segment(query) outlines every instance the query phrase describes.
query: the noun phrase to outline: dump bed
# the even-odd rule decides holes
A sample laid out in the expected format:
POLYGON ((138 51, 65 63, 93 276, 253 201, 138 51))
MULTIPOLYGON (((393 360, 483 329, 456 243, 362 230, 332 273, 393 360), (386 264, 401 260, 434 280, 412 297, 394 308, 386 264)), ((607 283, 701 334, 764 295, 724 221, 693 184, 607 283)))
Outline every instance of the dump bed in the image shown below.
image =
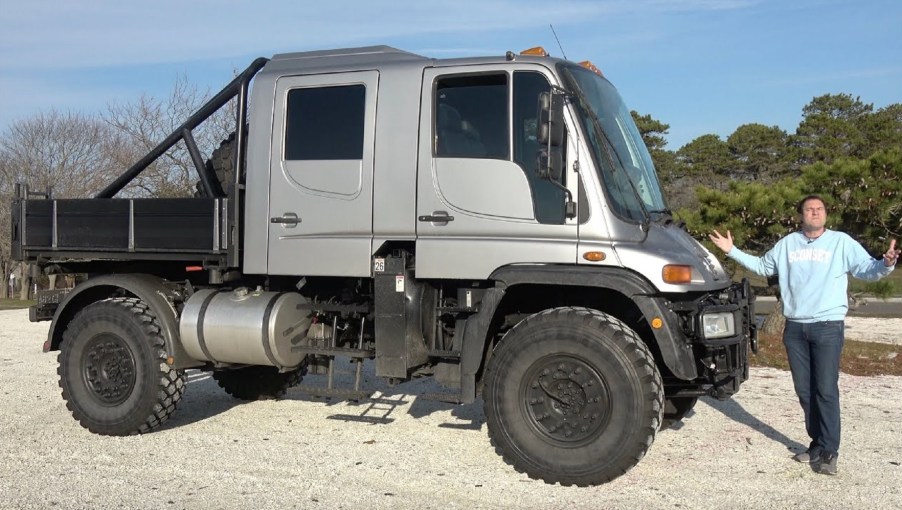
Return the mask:
MULTIPOLYGON (((243 176, 248 87, 251 79, 269 60, 260 57, 154 148, 93 198, 75 199, 53 199, 49 190, 45 193, 33 193, 23 184, 17 184, 12 213, 11 255, 13 259, 45 265, 59 263, 90 272, 99 268, 94 263, 100 261, 123 261, 115 267, 108 264, 101 269, 106 272, 125 269, 137 271, 148 269, 132 262, 170 261, 176 266, 183 262, 208 268, 234 268, 240 265, 240 234, 243 187, 237 180, 243 176), (184 143, 198 173, 200 198, 113 198, 154 161, 179 142, 184 143), (193 130, 234 98, 235 116, 234 144, 236 149, 231 158, 233 181, 221 183, 211 165, 206 165, 194 139, 193 130)), ((159 275, 160 265, 153 268, 159 275)))
POLYGON ((214 261, 225 256, 228 250, 228 230, 226 226, 228 198, 110 199, 29 199, 27 192, 16 197, 13 210, 12 253, 14 259, 33 261, 48 261, 78 258, 85 259, 214 261))

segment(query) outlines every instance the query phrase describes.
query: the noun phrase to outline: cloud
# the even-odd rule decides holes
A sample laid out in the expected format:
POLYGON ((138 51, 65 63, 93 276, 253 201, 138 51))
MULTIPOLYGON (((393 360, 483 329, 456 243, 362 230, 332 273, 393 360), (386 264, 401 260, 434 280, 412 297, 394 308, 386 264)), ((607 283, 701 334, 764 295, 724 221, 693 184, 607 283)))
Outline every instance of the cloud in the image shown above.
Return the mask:
POLYGON ((663 11, 697 11, 728 10, 741 9, 753 6, 762 2, 758 0, 658 0, 651 2, 646 2, 654 5, 659 9, 663 11))
POLYGON ((143 93, 163 94, 177 72, 189 73, 193 81, 217 90, 227 79, 231 70, 242 69, 256 56, 330 48, 387 44, 424 55, 440 58, 504 53, 540 44, 556 55, 557 45, 548 27, 552 23, 569 57, 579 60, 590 58, 602 67, 650 62, 658 48, 671 46, 674 30, 691 30, 684 24, 673 24, 673 15, 700 14, 746 9, 761 3, 756 0, 462 0, 440 4, 418 0, 333 0, 315 3, 309 0, 157 0, 149 3, 132 0, 41 0, 4 2, 0 18, 0 126, 43 109, 99 111, 110 101, 131 99, 143 93))
MULTIPOLYGON (((447 12, 434 6, 424 7, 414 1, 390 2, 357 2, 339 1, 319 4, 315 9, 303 7, 303 3, 291 1, 252 2, 163 0, 155 2, 18 2, 7 6, 0 16, 0 23, 5 29, 0 44, 0 67, 24 67, 31 68, 128 65, 230 57, 252 53, 325 47, 383 38, 458 31, 473 32, 542 25, 547 22, 547 9, 527 3, 526 8, 509 1, 461 2, 447 12)), ((564 15, 573 16, 598 9, 591 4, 573 1, 554 10, 564 15)))
POLYGON ((484 39, 492 34, 532 28, 544 30, 551 22, 560 30, 569 25, 589 23, 642 12, 649 14, 680 11, 737 9, 753 4, 751 0, 571 0, 553 3, 542 0, 464 0, 443 4, 427 4, 418 0, 383 1, 379 2, 341 0, 319 3, 312 7, 306 2, 283 0, 260 2, 225 0, 160 0, 153 2, 130 2, 103 0, 89 2, 51 1, 9 2, 0 13, 0 26, 5 27, 0 39, 0 68, 25 69, 119 66, 225 58, 256 54, 372 43, 376 41, 452 33, 473 34, 484 39))
POLYGON ((129 99, 139 94, 116 83, 110 83, 103 85, 93 84, 86 86, 70 83, 60 83, 59 79, 54 80, 42 75, 34 76, 29 75, 21 76, 0 73, 0 89, 3 93, 0 99, 0 128, 18 120, 26 118, 41 110, 56 109, 62 111, 100 112, 112 101, 129 99))

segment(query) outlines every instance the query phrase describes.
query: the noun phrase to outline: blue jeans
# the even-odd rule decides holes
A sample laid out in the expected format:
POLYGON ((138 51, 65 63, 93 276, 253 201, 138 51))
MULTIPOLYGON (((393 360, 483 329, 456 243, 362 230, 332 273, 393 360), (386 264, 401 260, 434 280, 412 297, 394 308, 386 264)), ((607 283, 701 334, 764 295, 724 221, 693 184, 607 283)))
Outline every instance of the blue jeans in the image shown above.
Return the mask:
POLYGON ((804 411, 806 430, 811 440, 809 451, 813 454, 827 453, 838 454, 841 433, 839 391, 838 385, 840 356, 844 342, 844 321, 827 321, 811 323, 802 323, 786 320, 783 338, 787 353, 796 394, 804 411))

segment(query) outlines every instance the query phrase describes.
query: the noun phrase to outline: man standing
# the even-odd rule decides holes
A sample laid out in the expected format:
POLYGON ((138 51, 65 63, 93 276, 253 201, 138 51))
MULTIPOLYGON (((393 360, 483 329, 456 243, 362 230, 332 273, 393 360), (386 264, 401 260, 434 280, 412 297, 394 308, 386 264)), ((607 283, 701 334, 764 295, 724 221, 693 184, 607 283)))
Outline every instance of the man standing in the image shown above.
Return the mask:
POLYGON ((891 273, 900 254, 893 239, 882 260, 872 258, 860 244, 844 233, 826 229, 827 213, 825 202, 817 195, 809 195, 798 204, 797 211, 800 215, 802 229, 781 239, 762 258, 746 254, 734 246, 731 234, 728 230, 725 237, 715 230, 709 237, 717 247, 746 268, 762 276, 778 275, 786 323, 783 337, 795 389, 804 412, 806 429, 811 441, 807 450, 794 456, 795 461, 811 463, 817 473, 836 475, 840 440, 839 363, 844 340, 844 321, 848 308, 847 294, 848 274, 863 280, 877 280, 891 273))

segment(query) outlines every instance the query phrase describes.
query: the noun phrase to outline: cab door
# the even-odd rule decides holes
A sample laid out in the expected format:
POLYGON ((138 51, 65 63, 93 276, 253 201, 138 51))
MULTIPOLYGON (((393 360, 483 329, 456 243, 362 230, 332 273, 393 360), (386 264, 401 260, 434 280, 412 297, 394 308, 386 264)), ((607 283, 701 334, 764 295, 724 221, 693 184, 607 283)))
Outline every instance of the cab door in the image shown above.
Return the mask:
POLYGON ((372 236, 373 157, 378 71, 344 73, 280 78, 276 85, 273 134, 271 152, 268 253, 268 274, 300 275, 369 276, 372 236))
MULTIPOLYGON (((485 279, 496 269, 509 264, 575 263, 578 234, 578 217, 566 218, 564 212, 567 193, 537 175, 536 123, 539 92, 549 90, 551 75, 543 68, 525 65, 522 69, 506 67, 502 69, 463 67, 434 68, 425 70, 423 83, 418 164, 417 206, 416 277, 421 278, 485 279)), ((564 185, 576 200, 578 176, 572 170, 575 145, 566 140, 564 185)))

